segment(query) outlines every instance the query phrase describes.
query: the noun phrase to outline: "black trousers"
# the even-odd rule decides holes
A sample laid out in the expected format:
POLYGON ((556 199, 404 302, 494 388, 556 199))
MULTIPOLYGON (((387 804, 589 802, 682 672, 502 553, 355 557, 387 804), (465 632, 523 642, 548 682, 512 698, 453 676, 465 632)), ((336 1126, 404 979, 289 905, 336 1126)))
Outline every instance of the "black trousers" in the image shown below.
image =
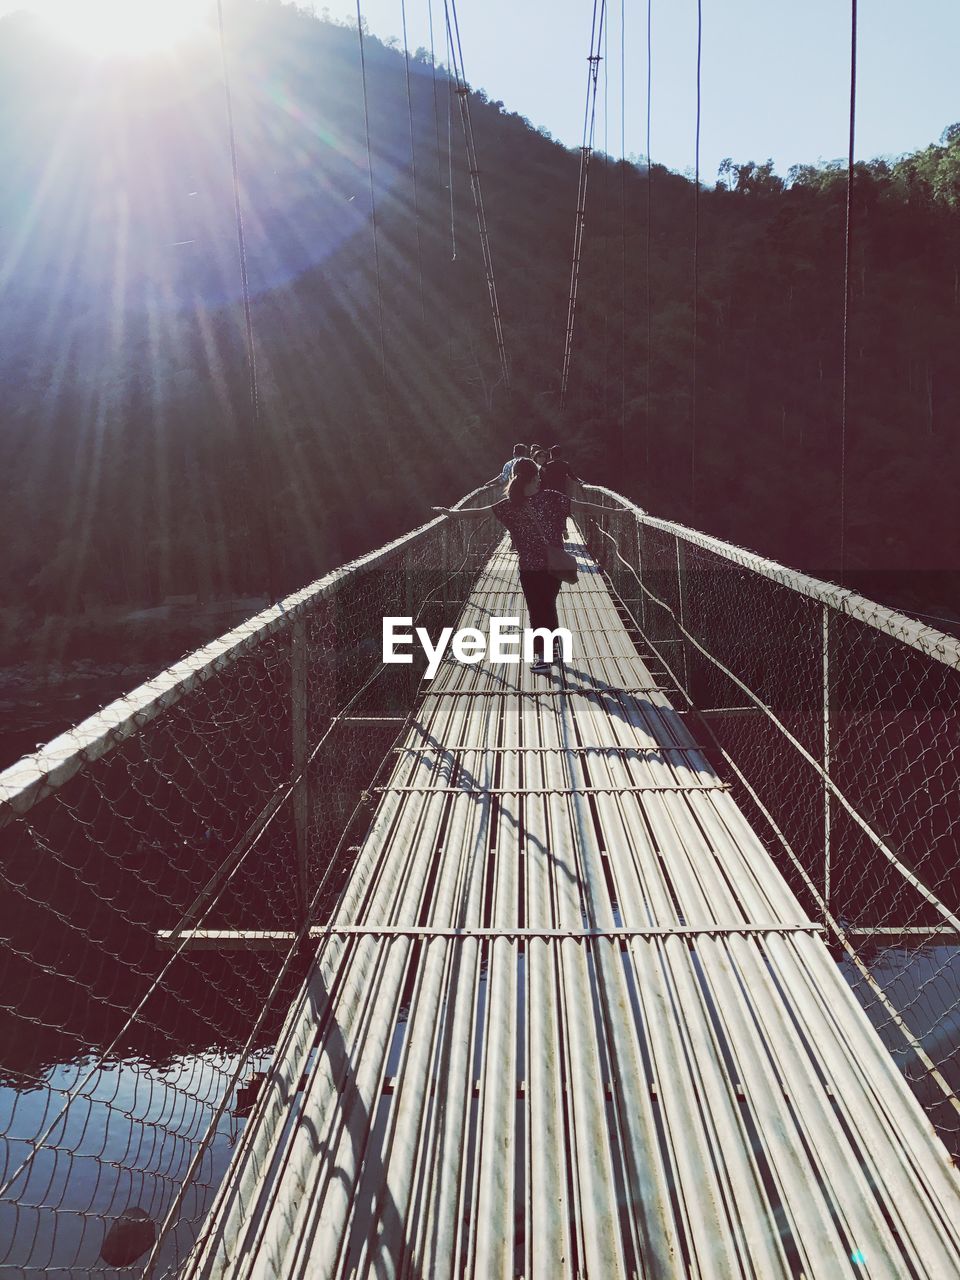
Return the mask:
MULTIPOLYGON (((544 570, 519 570, 520 583, 527 606, 531 629, 543 628, 552 631, 559 626, 556 602, 562 584, 560 579, 544 570)), ((544 660, 552 660, 553 656, 551 644, 551 654, 547 655, 545 641, 539 637, 534 638, 534 658, 542 656, 544 660)))

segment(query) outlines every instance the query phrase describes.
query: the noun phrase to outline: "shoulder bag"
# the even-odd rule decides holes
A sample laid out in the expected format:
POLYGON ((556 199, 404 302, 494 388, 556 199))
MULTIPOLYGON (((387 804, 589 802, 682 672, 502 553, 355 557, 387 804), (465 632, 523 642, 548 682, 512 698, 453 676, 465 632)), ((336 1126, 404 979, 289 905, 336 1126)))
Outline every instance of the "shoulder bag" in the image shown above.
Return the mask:
POLYGON ((553 576, 559 578, 563 583, 574 584, 577 580, 578 566, 575 557, 563 547, 560 547, 547 543, 547 571, 553 576))

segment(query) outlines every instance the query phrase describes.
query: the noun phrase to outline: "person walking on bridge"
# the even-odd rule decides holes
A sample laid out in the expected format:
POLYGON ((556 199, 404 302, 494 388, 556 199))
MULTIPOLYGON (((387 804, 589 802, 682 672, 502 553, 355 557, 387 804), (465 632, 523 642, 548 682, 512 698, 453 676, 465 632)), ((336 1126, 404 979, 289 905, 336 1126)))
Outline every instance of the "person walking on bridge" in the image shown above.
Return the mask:
POLYGON ((564 456, 564 448, 559 445, 553 445, 549 453, 549 460, 542 469, 541 481, 544 487, 564 493, 571 494, 573 484, 582 485, 583 481, 572 469, 564 456))
POLYGON ((507 485, 512 477, 514 467, 517 461, 528 456, 528 446, 521 443, 514 445, 513 456, 505 463, 500 475, 500 482, 507 485))
MULTIPOLYGON (((598 504, 572 500, 565 494, 541 488, 541 471, 531 459, 521 458, 515 462, 506 498, 489 506, 462 509, 432 508, 450 516, 464 518, 483 518, 492 515, 508 529, 518 559, 520 584, 527 607, 531 628, 555 631, 559 625, 556 603, 563 579, 548 569, 548 545, 562 546, 562 536, 571 508, 603 510, 598 504)), ((548 658, 545 637, 535 635, 532 671, 539 674, 548 673, 554 660, 552 650, 548 658)))

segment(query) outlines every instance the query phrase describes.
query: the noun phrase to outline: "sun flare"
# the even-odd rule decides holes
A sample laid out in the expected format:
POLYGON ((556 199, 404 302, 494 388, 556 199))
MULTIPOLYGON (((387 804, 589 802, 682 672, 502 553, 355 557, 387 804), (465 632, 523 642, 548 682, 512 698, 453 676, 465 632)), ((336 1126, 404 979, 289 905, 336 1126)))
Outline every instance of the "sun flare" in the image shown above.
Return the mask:
POLYGON ((47 22, 65 39, 95 56, 142 55, 167 51, 196 33, 207 18, 209 5, 203 0, 50 0, 41 10, 47 22))

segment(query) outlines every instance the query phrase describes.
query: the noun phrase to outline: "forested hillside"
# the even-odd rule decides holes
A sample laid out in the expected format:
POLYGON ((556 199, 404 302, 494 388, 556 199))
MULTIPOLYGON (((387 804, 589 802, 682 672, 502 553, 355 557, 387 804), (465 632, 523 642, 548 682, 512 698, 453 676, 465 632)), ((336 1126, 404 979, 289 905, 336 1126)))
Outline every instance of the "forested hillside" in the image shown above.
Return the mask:
MULTIPOLYGON (((424 50, 410 55, 410 114, 403 52, 367 37, 365 51, 379 274, 376 270, 357 32, 276 4, 237 0, 224 8, 256 354, 259 426, 251 409, 222 66, 215 39, 161 65, 85 64, 21 16, 0 21, 0 218, 3 228, 0 364, 0 509, 6 654, 34 654, 43 620, 196 593, 200 599, 286 591, 409 526, 498 470, 513 440, 564 440, 583 475, 626 492, 643 506, 828 576, 837 574, 845 171, 798 166, 784 183, 765 165, 729 161, 701 198, 695 383, 694 379, 694 186, 685 176, 593 157, 570 392, 561 414, 559 388, 580 157, 479 93, 469 95, 511 380, 501 381, 456 94, 424 50)), ((955 492, 960 449, 960 127, 922 154, 857 166, 847 432, 847 553, 851 571, 911 571, 960 568, 955 492)), ((71 629, 45 627, 43 654, 69 647, 71 629)), ((925 602, 943 606, 942 583, 925 602)))

